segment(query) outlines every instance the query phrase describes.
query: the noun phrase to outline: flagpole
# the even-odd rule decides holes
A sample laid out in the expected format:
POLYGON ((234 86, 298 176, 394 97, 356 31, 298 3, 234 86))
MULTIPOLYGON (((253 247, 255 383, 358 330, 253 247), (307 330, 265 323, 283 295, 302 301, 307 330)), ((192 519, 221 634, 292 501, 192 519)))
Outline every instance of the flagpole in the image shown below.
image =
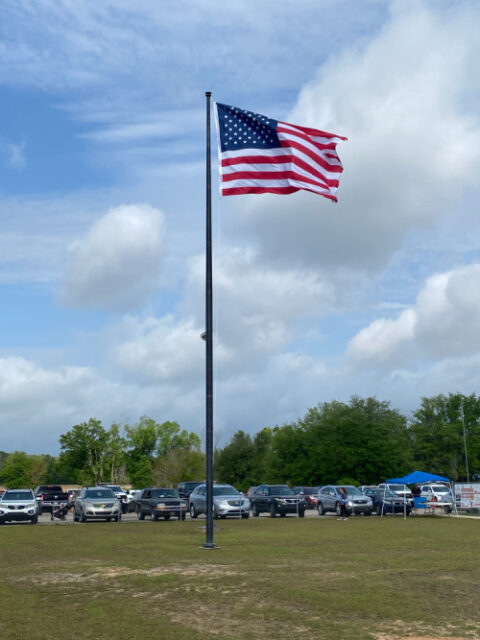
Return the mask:
POLYGON ((205 92, 206 100, 206 285, 205 316, 206 320, 205 331, 206 353, 206 435, 205 439, 206 455, 206 538, 203 549, 213 549, 217 548, 213 538, 213 338, 212 269, 212 235, 211 212, 211 146, 210 105, 211 91, 205 92))

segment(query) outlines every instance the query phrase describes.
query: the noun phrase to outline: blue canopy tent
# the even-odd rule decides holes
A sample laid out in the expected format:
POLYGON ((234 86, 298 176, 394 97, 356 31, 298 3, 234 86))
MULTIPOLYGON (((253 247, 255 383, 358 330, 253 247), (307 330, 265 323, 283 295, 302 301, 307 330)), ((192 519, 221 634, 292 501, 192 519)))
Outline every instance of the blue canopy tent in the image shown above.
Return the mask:
MULTIPOLYGON (((418 484, 432 482, 445 482, 449 484, 450 490, 453 496, 453 492, 450 480, 448 478, 441 476, 421 471, 416 470, 405 476, 398 478, 388 479, 384 482, 387 484, 418 484)), ((454 505, 455 511, 458 517, 455 500, 454 501, 454 505)))
POLYGON ((396 483, 403 484, 416 484, 430 482, 446 482, 450 483, 450 480, 448 478, 433 474, 421 471, 414 471, 409 474, 401 478, 389 479, 385 481, 388 484, 392 484, 396 483))

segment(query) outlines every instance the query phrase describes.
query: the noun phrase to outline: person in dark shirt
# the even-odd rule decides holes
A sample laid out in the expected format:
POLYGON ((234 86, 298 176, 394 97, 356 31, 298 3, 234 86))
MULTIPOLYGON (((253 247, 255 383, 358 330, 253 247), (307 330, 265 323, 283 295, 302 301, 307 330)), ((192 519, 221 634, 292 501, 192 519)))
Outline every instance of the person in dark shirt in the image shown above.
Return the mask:
POLYGON ((339 499, 340 507, 340 517, 336 519, 340 520, 343 519, 343 520, 347 520, 348 518, 347 511, 348 495, 346 490, 343 486, 340 489, 340 501, 339 499))

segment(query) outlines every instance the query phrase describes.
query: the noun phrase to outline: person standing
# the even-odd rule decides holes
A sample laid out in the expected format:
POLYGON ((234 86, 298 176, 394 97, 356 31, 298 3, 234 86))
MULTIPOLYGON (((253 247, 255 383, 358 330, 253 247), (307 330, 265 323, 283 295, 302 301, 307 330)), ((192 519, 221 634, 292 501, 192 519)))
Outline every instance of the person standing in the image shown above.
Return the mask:
POLYGON ((347 512, 348 496, 347 492, 345 488, 346 487, 341 487, 340 490, 340 497, 339 501, 340 505, 340 516, 337 520, 347 520, 348 518, 347 512))

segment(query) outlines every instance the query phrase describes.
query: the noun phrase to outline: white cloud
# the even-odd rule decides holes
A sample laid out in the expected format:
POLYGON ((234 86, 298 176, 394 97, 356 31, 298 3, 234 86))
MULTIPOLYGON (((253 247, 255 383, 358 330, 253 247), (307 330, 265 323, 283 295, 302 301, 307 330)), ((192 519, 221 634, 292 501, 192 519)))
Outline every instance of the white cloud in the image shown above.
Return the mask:
POLYGON ((384 365, 390 368, 397 368, 402 365, 414 365, 417 360, 441 360, 445 358, 462 358, 472 355, 480 355, 480 335, 478 331, 480 320, 480 263, 431 276, 419 294, 415 305, 405 310, 394 320, 385 318, 377 319, 355 336, 349 344, 348 353, 358 364, 366 367, 384 365))
POLYGON ((349 140, 337 147, 345 168, 338 193, 339 205, 333 205, 312 194, 297 194, 287 197, 265 196, 253 198, 235 206, 244 209, 238 216, 244 233, 255 238, 265 256, 270 260, 325 266, 333 270, 342 268, 371 274, 381 272, 404 242, 410 229, 434 227, 450 212, 454 202, 468 187, 478 189, 480 170, 480 125, 475 97, 480 89, 480 78, 474 66, 480 54, 480 43, 475 30, 480 18, 479 8, 468 4, 457 7, 414 2, 392 2, 392 16, 375 38, 335 55, 320 69, 316 78, 302 90, 296 107, 288 117, 289 121, 328 130, 347 136, 349 140))
POLYGON ((201 337, 202 329, 191 319, 186 319, 176 322, 172 315, 160 319, 150 318, 143 320, 131 317, 126 319, 118 330, 129 337, 113 347, 110 354, 112 363, 137 383, 151 385, 162 383, 170 385, 190 386, 194 380, 199 381, 204 370, 204 357, 205 347, 201 337))
POLYGON ((79 421, 86 421, 95 414, 86 415, 86 411, 93 412, 105 410, 105 403, 115 404, 115 385, 104 381, 93 369, 86 367, 64 367, 57 369, 47 369, 30 360, 18 357, 0 358, 0 422, 3 426, 2 441, 8 441, 7 451, 17 449, 33 452, 51 453, 56 450, 58 436, 79 421))
POLYGON ((63 287, 62 299, 68 304, 75 307, 90 307, 104 309, 129 309, 139 304, 158 287, 163 239, 164 213, 146 204, 124 205, 111 210, 101 219, 93 225, 84 238, 76 240, 70 247, 71 259, 63 287))

